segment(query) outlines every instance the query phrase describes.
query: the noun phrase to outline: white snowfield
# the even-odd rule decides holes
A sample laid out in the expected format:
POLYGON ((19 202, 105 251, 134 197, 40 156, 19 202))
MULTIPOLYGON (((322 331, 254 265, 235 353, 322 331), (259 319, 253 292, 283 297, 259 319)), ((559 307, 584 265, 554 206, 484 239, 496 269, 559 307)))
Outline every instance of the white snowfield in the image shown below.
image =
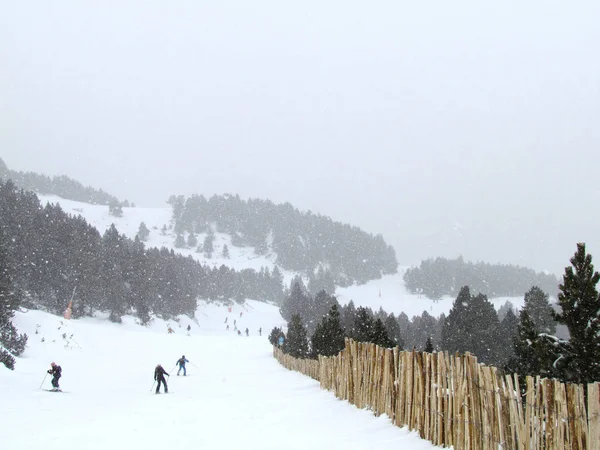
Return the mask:
MULTIPOLYGON (((431 449, 432 444, 419 438, 416 434, 394 426, 386 416, 376 418, 372 413, 335 398, 331 392, 321 390, 316 381, 281 367, 273 357, 267 336, 272 327, 283 322, 276 307, 249 300, 244 306, 235 304, 230 313, 228 307, 202 304, 195 320, 182 316, 178 322, 167 322, 157 319, 148 327, 140 327, 132 317, 124 317, 123 324, 112 324, 102 317, 68 321, 40 311, 18 312, 14 320, 19 330, 29 335, 29 346, 13 372, 0 365, 1 406, 0 410, 1 448, 5 450, 160 449, 173 448, 200 449, 411 449, 431 449), (60 383, 63 393, 48 392, 39 388, 52 360, 62 366, 63 374, 60 383), (169 394, 156 395, 152 390, 154 368, 160 362, 169 373, 169 394), (175 362, 184 354, 189 361, 187 377, 176 376, 175 362), (248 326, 250 337, 233 332, 233 320, 243 333, 248 326), (176 333, 167 334, 167 326, 171 326, 176 333), (188 324, 192 328, 189 337, 186 331, 188 324), (225 317, 231 329, 226 330, 225 317)), ((41 387, 47 389, 51 387, 49 374, 41 387)))

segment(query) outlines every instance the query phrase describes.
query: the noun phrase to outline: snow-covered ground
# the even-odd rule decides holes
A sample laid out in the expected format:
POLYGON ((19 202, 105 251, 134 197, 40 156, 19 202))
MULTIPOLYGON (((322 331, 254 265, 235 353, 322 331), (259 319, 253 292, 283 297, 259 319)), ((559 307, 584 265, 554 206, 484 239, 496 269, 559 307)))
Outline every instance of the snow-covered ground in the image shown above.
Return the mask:
POLYGON ((31 337, 26 351, 13 372, 0 365, 0 387, 2 394, 0 413, 1 448, 9 450, 52 450, 109 449, 114 450, 183 448, 218 449, 407 449, 411 450, 432 449, 432 445, 406 430, 393 426, 387 416, 376 418, 370 412, 336 399, 332 393, 321 390, 317 381, 281 367, 272 356, 266 333, 259 337, 257 329, 268 330, 282 321, 276 308, 262 303, 249 302, 244 306, 234 304, 230 313, 227 306, 201 304, 195 320, 182 317, 179 323, 156 320, 148 327, 140 327, 132 317, 125 317, 123 324, 113 324, 102 318, 90 318, 69 321, 40 311, 18 312, 14 323, 31 337), (160 362, 170 374, 168 395, 156 395, 151 391, 154 367, 160 362), (52 360, 61 365, 64 374, 60 382, 63 393, 48 392, 40 388, 50 388, 50 377, 43 378, 52 360), (187 377, 177 376, 173 366, 183 353, 189 360, 187 377), (250 336, 239 336, 223 323, 226 317, 231 326, 235 320, 242 329, 249 328, 250 336), (176 333, 166 334, 168 324, 176 333), (192 327, 190 335, 185 331, 188 324, 192 327))
MULTIPOLYGON (((316 381, 285 369, 273 359, 267 337, 273 327, 285 324, 276 306, 249 300, 242 304, 226 305, 200 302, 195 318, 183 317, 167 322, 156 318, 148 327, 139 326, 135 318, 126 316, 121 324, 113 324, 102 316, 69 321, 40 311, 17 312, 14 321, 20 332, 29 334, 28 346, 12 372, 0 365, 0 387, 2 394, 0 413, 1 448, 9 450, 134 449, 163 449, 171 447, 217 449, 332 449, 405 448, 409 450, 432 449, 432 445, 406 430, 394 427, 386 416, 375 418, 370 412, 338 400, 329 392, 321 391, 316 381), (154 367, 160 363, 171 373, 168 395, 155 395, 151 390, 154 367), (52 360, 63 366, 62 393, 47 392, 51 380, 44 376, 52 360), (177 377, 173 365, 183 353, 190 361, 187 377, 177 377), (242 330, 241 337, 233 328, 242 330), (166 333, 169 326, 175 333, 166 333)), ((338 289, 337 295, 342 305, 353 299, 355 304, 396 313, 404 312, 410 317, 426 311, 435 316, 450 311, 453 299, 448 297, 436 302, 407 293, 400 268, 400 273, 358 286, 338 289)), ((170 224, 170 208, 124 208, 123 218, 109 216, 107 207, 91 205, 42 195, 41 202, 59 203, 66 212, 82 216, 102 233, 114 222, 120 232, 133 239, 142 221, 152 231, 146 245, 173 248, 174 237, 170 231, 164 236, 160 230, 170 224)), ((210 260, 191 249, 174 249, 208 264, 223 264, 236 269, 274 267, 274 255, 258 256, 249 248, 238 248, 231 245, 229 236, 217 233, 216 252, 210 260), (229 246, 230 259, 222 258, 220 250, 225 243, 229 246)), ((499 308, 508 299, 495 299, 494 303, 499 308)), ((509 299, 516 306, 521 306, 522 299, 509 299)), ((293 274, 284 271, 287 282, 293 274)))
MULTIPOLYGON (((438 317, 443 313, 448 314, 452 307, 455 297, 445 296, 436 302, 424 296, 410 293, 406 290, 402 276, 406 268, 401 267, 398 274, 385 276, 378 280, 373 280, 363 285, 356 285, 345 288, 338 288, 335 293, 340 304, 345 304, 352 300, 356 306, 370 307, 376 312, 381 306, 385 312, 397 315, 403 312, 410 318, 422 315, 423 311, 427 311, 431 316, 438 317)), ((508 301, 517 309, 523 308, 524 297, 498 297, 489 299, 497 311, 508 301)))
MULTIPOLYGON (((138 231, 140 223, 144 222, 150 230, 150 235, 145 245, 151 247, 166 247, 184 255, 190 255, 202 263, 218 267, 222 264, 237 270, 248 268, 258 270, 262 267, 275 267, 275 255, 256 255, 251 247, 240 248, 232 246, 229 235, 215 232, 215 252, 210 260, 193 249, 178 249, 173 246, 175 237, 170 229, 165 236, 160 231, 165 224, 169 229, 171 218, 171 206, 160 208, 123 208, 123 217, 109 216, 107 206, 93 205, 64 199, 55 196, 39 195, 41 203, 58 203, 65 212, 83 217, 103 234, 113 222, 120 232, 133 239, 138 231), (230 258, 223 258, 221 253, 224 244, 229 246, 230 258)), ((403 275, 407 267, 400 267, 397 274, 385 276, 378 280, 373 280, 363 285, 355 285, 345 288, 337 288, 336 295, 341 304, 345 304, 352 300, 356 306, 367 306, 376 311, 381 307, 387 312, 397 314, 406 313, 408 317, 419 316, 425 311, 436 317, 451 310, 454 298, 447 296, 435 302, 425 297, 410 293, 406 290, 403 280, 403 275)), ((501 297, 490 300, 497 310, 509 300, 517 309, 523 306, 523 297, 501 297)), ((289 283, 294 274, 281 269, 285 282, 289 283)), ((200 234, 197 241, 202 242, 204 235, 200 234)))

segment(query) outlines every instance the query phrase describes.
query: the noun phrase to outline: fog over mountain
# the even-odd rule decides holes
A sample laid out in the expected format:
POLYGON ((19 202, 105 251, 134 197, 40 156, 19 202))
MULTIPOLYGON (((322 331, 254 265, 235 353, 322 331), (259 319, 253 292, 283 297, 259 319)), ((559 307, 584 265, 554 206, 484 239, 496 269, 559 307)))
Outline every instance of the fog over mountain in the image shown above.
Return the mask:
POLYGON ((395 247, 400 264, 416 264, 423 258, 441 256, 518 264, 561 274, 579 241, 585 241, 589 252, 600 257, 598 168, 600 164, 600 3, 590 0, 565 3, 537 0, 486 5, 479 2, 309 1, 292 4, 273 0, 208 2, 30 2, 4 2, 0 25, 0 155, 10 169, 68 176, 140 205, 163 205, 170 195, 229 193, 286 202, 380 234, 395 247))

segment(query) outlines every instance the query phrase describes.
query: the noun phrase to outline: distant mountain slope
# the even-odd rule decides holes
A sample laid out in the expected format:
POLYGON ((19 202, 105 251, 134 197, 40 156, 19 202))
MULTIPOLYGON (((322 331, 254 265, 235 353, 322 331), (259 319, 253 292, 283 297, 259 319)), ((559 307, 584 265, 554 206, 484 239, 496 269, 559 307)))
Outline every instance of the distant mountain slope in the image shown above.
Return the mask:
POLYGON ((335 284, 345 286, 379 278, 383 275, 397 273, 397 263, 395 250, 385 242, 381 235, 374 236, 354 226, 334 221, 328 217, 310 212, 301 212, 288 203, 276 205, 270 201, 257 199, 241 200, 239 195, 214 195, 209 199, 196 195, 186 198, 182 196, 173 196, 168 200, 173 209, 174 230, 183 241, 183 235, 207 232, 214 226, 216 230, 232 236, 232 246, 252 246, 257 254, 262 255, 272 252, 276 255, 277 264, 288 270, 304 273, 309 278, 320 272, 322 277, 331 277, 335 284))
MULTIPOLYGON (((223 265, 239 271, 246 269, 251 269, 259 271, 263 268, 273 270, 276 264, 272 255, 257 255, 252 247, 242 247, 232 246, 230 235, 223 233, 215 233, 214 251, 209 259, 204 252, 197 252, 195 248, 178 248, 174 246, 175 235, 170 224, 172 211, 170 207, 122 207, 122 215, 118 217, 110 215, 108 209, 104 206, 96 205, 65 199, 52 195, 40 195, 39 198, 42 204, 59 204, 64 211, 75 216, 80 215, 91 225, 95 227, 102 234, 108 230, 113 223, 119 231, 130 239, 134 239, 138 233, 140 225, 143 221, 149 230, 149 234, 144 243, 146 247, 166 248, 184 256, 188 256, 205 265, 212 267, 219 267, 223 265), (223 246, 228 246, 230 250, 230 257, 223 257, 223 246)), ((289 281, 295 273, 283 271, 285 278, 289 281)), ((207 234, 198 234, 198 240, 202 241, 207 234)))
POLYGON ((115 197, 105 192, 101 189, 97 189, 84 185, 77 181, 64 175, 51 177, 33 172, 23 172, 10 170, 0 157, 0 180, 12 180, 15 185, 26 190, 32 191, 38 194, 55 195, 62 198, 94 204, 105 205, 119 205, 130 206, 127 201, 121 202, 115 197))
MULTIPOLYGON (((226 266, 238 271, 249 269, 257 271, 266 268, 272 271, 276 265, 275 254, 257 255, 252 247, 238 247, 231 244, 231 236, 225 233, 215 233, 215 252, 211 258, 207 258, 205 254, 190 248, 175 248, 174 243, 175 233, 169 226, 171 218, 171 208, 123 208, 123 215, 119 217, 110 216, 106 207, 68 200, 53 196, 39 196, 41 203, 59 204, 64 211, 73 215, 81 215, 91 225, 98 229, 101 234, 109 230, 113 222, 119 231, 131 239, 135 238, 141 222, 145 223, 151 232, 145 244, 149 247, 165 247, 179 254, 191 257, 204 265, 215 267, 226 266), (222 256, 222 247, 228 244, 231 250, 229 259, 222 256), (164 235, 162 230, 165 225, 167 229, 164 235)), ((337 287, 336 296, 341 304, 346 304, 352 300, 356 306, 371 307, 375 312, 381 307, 387 312, 396 314, 405 313, 409 318, 420 315, 425 311, 436 317, 449 312, 455 297, 446 295, 437 301, 433 301, 422 295, 410 293, 405 286, 403 276, 408 267, 401 267, 400 273, 385 275, 381 279, 372 280, 360 285, 356 284, 345 287, 337 287)), ((518 309, 523 305, 523 296, 490 298, 497 310, 509 300, 518 309)), ((292 278, 298 273, 281 269, 285 285, 289 286, 292 278)), ((197 235, 200 242, 207 234, 197 235)))
POLYGON ((420 293, 429 298, 436 299, 444 295, 456 296, 463 286, 470 286, 473 291, 480 292, 490 297, 523 295, 533 286, 537 286, 553 297, 558 293, 558 280, 553 274, 537 273, 532 269, 513 265, 465 262, 461 257, 452 260, 444 258, 429 259, 422 261, 419 267, 415 267, 407 270, 404 276, 405 283, 409 291, 415 293, 420 293))

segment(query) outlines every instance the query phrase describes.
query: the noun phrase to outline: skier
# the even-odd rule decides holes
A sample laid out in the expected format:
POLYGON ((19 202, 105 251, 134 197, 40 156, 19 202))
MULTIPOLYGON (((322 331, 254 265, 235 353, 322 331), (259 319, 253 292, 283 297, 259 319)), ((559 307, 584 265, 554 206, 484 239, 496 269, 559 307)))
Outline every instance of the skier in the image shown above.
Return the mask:
POLYGON ((262 336, 262 327, 260 327, 258 331, 259 331, 259 336, 262 336))
POLYGON ((184 373, 183 376, 186 376, 186 370, 185 363, 188 362, 189 362, 185 357, 185 355, 181 355, 183 356, 176 362, 176 365, 179 365, 179 370, 178 368, 177 376, 179 376, 182 369, 184 373))
POLYGON ((249 336, 249 330, 247 327, 245 330, 246 336, 249 336))
POLYGON ((155 369, 154 376, 154 378, 157 383, 156 394, 159 394, 159 391, 161 383, 163 384, 165 393, 168 393, 168 388, 164 375, 170 376, 164 369, 160 364, 158 364, 155 369))
POLYGON ((191 327, 189 324, 187 327, 187 332, 189 333, 191 329, 191 327))
POLYGON ((52 362, 51 365, 51 369, 50 369, 46 372, 54 376, 53 377, 51 381, 53 387, 52 391, 60 391, 59 382, 59 380, 62 374, 62 370, 61 367, 54 362, 52 362))

